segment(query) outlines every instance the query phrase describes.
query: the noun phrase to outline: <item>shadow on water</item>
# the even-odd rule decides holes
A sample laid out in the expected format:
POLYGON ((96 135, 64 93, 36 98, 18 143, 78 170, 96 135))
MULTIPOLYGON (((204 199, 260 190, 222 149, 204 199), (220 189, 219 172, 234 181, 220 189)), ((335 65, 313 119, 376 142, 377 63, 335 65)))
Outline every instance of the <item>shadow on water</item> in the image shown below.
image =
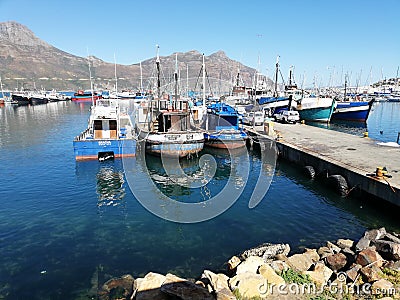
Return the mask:
POLYGON ((367 228, 372 228, 385 227, 387 230, 399 232, 400 230, 400 223, 398 217, 400 212, 400 208, 369 195, 355 191, 349 197, 342 197, 335 191, 322 179, 309 179, 305 174, 302 169, 292 163, 280 160, 279 163, 279 172, 281 172, 287 177, 293 180, 308 190, 318 195, 322 196, 323 201, 344 211, 351 213, 354 217, 358 219, 361 224, 367 228))

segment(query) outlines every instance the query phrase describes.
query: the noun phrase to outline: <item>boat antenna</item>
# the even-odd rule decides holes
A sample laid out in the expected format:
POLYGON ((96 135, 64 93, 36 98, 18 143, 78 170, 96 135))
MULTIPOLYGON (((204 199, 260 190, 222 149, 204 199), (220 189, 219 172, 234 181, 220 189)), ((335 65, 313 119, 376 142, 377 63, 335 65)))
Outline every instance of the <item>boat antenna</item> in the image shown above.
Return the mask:
POLYGON ((202 76, 203 74, 202 78, 203 92, 202 98, 203 100, 203 108, 206 104, 205 95, 205 56, 203 52, 202 57, 202 76))

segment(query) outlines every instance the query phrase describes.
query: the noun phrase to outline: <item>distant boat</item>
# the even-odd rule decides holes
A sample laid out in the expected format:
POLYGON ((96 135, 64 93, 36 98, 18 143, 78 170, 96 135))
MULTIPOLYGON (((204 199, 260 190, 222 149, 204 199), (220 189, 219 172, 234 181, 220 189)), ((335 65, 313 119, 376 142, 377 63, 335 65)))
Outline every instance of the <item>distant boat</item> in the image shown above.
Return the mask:
POLYGON ((301 121, 302 120, 316 122, 330 122, 331 117, 333 112, 335 108, 336 103, 334 99, 330 97, 324 97, 309 95, 311 96, 306 96, 296 102, 298 103, 296 109, 299 113, 301 121))
POLYGON ((28 92, 14 92, 11 94, 12 100, 13 101, 17 103, 17 104, 21 106, 22 105, 29 105, 30 103, 30 96, 28 92))
POLYGON ((136 152, 136 141, 133 134, 133 125, 129 115, 125 112, 120 111, 118 99, 98 99, 94 105, 92 105, 87 129, 74 139, 73 143, 75 156, 76 160, 97 159, 100 161, 109 159, 135 156, 136 152))
POLYGON ((48 99, 45 94, 39 91, 34 91, 29 94, 30 100, 29 99, 30 103, 28 103, 34 105, 45 104, 49 102, 48 99))
POLYGON ((332 115, 332 119, 354 121, 365 122, 367 119, 374 100, 369 101, 343 101, 337 102, 336 107, 332 115))
POLYGON ((244 147, 246 144, 247 135, 239 125, 239 114, 232 106, 222 103, 218 103, 207 106, 207 114, 204 126, 205 132, 205 145, 211 147, 217 148, 232 149, 244 147))
POLYGON ((84 102, 88 102, 95 101, 99 99, 101 99, 101 95, 99 95, 96 93, 89 90, 83 91, 85 90, 78 90, 73 96, 71 99, 73 101, 84 102))

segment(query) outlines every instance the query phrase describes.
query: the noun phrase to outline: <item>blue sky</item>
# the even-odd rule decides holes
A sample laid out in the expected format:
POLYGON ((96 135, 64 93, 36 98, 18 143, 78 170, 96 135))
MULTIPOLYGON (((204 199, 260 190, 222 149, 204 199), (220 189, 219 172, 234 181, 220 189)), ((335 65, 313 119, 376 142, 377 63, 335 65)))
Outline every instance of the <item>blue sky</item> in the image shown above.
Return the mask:
POLYGON ((156 44, 160 44, 160 55, 196 50, 209 55, 219 50, 224 50, 229 57, 272 76, 277 55, 279 55, 283 76, 287 76, 289 67, 293 65, 297 82, 304 80, 306 85, 311 85, 315 77, 318 85, 344 81, 344 74, 349 74, 351 85, 359 81, 362 85, 369 82, 372 74, 372 81, 396 76, 400 60, 400 0, 374 1, 370 0, 294 1, 283 0, 231 1, 206 0, 198 1, 157 1, 88 1, 0 0, 0 22, 14 20, 27 26, 40 38, 60 49, 75 55, 86 56, 87 52, 109 62, 114 62, 114 52, 118 63, 131 64, 154 57, 156 44))

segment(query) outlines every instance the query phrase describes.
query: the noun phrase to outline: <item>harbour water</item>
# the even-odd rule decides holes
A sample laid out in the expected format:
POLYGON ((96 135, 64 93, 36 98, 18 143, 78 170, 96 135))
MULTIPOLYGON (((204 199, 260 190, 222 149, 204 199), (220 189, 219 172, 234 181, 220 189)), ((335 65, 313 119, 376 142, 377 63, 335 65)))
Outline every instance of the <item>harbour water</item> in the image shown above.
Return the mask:
MULTIPOLYGON (((247 205, 262 164, 258 153, 249 151, 249 178, 242 178, 234 173, 236 184, 244 186, 244 191, 234 205, 217 217, 208 221, 191 224, 174 223, 155 216, 144 208, 134 196, 125 176, 124 163, 120 160, 101 162, 95 161, 75 162, 71 140, 87 126, 89 103, 57 102, 44 105, 17 107, 7 106, 0 108, 0 125, 1 173, 0 198, 2 202, 0 216, 0 299, 76 299, 91 295, 109 278, 129 273, 136 277, 144 276, 148 272, 171 273, 188 278, 197 278, 204 269, 216 270, 225 268, 224 263, 233 255, 264 242, 289 243, 295 253, 305 247, 318 247, 326 241, 341 238, 358 239, 366 228, 385 227, 389 230, 400 231, 398 212, 365 199, 341 198, 328 188, 305 177, 297 167, 283 161, 277 163, 269 190, 261 202, 252 210, 247 205)), ((158 158, 146 156, 147 168, 153 180, 163 193, 181 202, 204 201, 216 194, 227 184, 232 161, 226 153, 208 151, 217 161, 218 171, 207 186, 195 190, 178 186, 169 180, 158 158)), ((400 103, 379 103, 371 113, 367 125, 370 137, 386 141, 396 141, 399 125, 400 103)), ((198 158, 182 161, 182 166, 189 175, 198 172, 198 158)), ((366 128, 349 127, 354 134, 362 134, 366 128)), ((145 193, 139 180, 136 187, 139 193, 145 193)), ((272 175, 263 173, 266 181, 272 175)))

